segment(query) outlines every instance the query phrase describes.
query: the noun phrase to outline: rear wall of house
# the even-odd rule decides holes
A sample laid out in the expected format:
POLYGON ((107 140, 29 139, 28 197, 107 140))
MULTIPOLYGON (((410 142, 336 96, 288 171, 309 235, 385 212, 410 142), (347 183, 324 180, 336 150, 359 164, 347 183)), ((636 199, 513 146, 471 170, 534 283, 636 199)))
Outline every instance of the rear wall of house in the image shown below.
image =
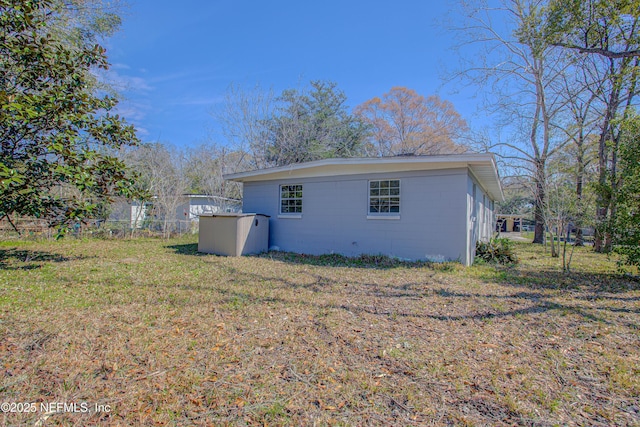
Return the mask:
POLYGON ((364 254, 383 254, 407 259, 458 260, 466 264, 469 252, 467 246, 467 194, 468 174, 466 169, 453 169, 445 171, 407 172, 397 173, 280 180, 244 183, 243 212, 271 215, 269 246, 285 251, 313 254, 340 253, 349 256, 364 254), (400 179, 400 219, 372 219, 368 213, 369 180, 400 179), (280 214, 280 185, 303 184, 303 211, 299 218, 290 218, 280 214))

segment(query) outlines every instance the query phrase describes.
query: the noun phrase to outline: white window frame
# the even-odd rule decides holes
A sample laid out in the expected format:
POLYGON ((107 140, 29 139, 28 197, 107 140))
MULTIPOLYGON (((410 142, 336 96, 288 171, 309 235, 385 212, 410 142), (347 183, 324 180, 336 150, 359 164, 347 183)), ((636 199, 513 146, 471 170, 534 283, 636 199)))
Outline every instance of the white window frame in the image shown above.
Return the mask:
MULTIPOLYGON (((303 211, 303 206, 304 188, 303 184, 280 184, 279 187, 279 197, 278 218, 301 218, 303 211), (294 201, 299 201, 299 211, 297 211, 297 206, 293 206, 296 211, 292 212, 283 212, 283 200, 294 201), (292 190, 297 193, 299 190, 301 194, 300 197, 295 196, 293 197, 288 197, 283 199, 283 187, 299 187, 301 188, 292 190)), ((286 191, 292 191, 290 188, 286 191)))
POLYGON ((402 194, 401 190, 402 186, 400 178, 388 178, 386 179, 382 179, 368 180, 367 185, 367 219, 376 219, 389 220, 400 219, 402 194), (389 211, 387 212, 372 212, 372 199, 387 200, 389 211), (381 194, 383 189, 381 183, 387 182, 388 194, 381 194), (378 195, 372 195, 372 190, 378 190, 378 195), (377 183, 377 188, 372 188, 372 183, 377 183), (390 185, 397 180, 397 187, 390 185), (390 211, 395 207, 397 207, 397 212, 390 211), (397 190, 397 194, 391 194, 393 190, 397 190), (397 199, 397 203, 393 204, 393 199, 397 199))

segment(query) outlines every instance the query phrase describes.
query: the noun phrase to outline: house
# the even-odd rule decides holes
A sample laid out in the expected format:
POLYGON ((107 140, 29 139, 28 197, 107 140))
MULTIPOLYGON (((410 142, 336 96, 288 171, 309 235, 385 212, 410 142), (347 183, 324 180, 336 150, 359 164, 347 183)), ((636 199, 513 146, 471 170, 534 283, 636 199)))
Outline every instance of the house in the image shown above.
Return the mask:
POLYGON ((242 205, 240 200, 201 194, 184 194, 184 203, 179 206, 176 211, 176 219, 182 220, 198 221, 199 216, 205 214, 228 213, 235 213, 240 212, 242 205))
POLYGON ((409 156, 378 158, 347 158, 327 159, 267 169, 225 175, 225 179, 243 183, 243 211, 270 215, 269 246, 285 251, 310 254, 338 253, 350 256, 365 254, 383 254, 404 259, 441 261, 456 260, 469 266, 474 260, 476 241, 490 239, 494 225, 494 202, 504 200, 494 156, 490 154, 457 154, 432 156, 409 156))
POLYGON ((498 232, 517 232, 524 231, 525 221, 523 215, 505 214, 496 214, 496 226, 495 230, 498 232))

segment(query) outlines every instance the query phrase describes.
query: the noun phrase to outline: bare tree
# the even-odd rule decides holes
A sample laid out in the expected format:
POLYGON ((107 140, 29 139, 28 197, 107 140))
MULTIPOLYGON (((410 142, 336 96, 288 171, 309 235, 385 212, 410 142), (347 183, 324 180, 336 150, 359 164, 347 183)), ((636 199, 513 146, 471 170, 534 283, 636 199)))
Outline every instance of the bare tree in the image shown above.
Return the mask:
POLYGON ((574 179, 576 213, 573 219, 576 229, 575 246, 583 246, 582 227, 588 222, 586 209, 584 190, 589 178, 593 178, 589 172, 591 166, 597 163, 597 143, 598 123, 602 105, 600 101, 602 95, 603 85, 602 79, 594 77, 594 69, 591 65, 592 58, 586 57, 577 57, 574 65, 559 80, 553 83, 558 84, 557 91, 566 101, 566 105, 564 125, 559 127, 569 142, 568 146, 560 154, 559 162, 568 166, 566 171, 571 171, 574 179))
POLYGON ((221 125, 223 134, 234 151, 245 154, 239 164, 246 165, 247 169, 262 169, 273 165, 268 159, 269 155, 268 139, 269 121, 272 117, 274 108, 274 95, 272 90, 265 90, 256 85, 253 89, 247 90, 235 85, 230 85, 226 93, 224 101, 219 109, 214 110, 212 114, 215 120, 221 125))
POLYGON ((252 168, 256 166, 246 152, 232 149, 226 146, 209 142, 195 148, 187 150, 185 158, 185 169, 184 174, 188 181, 189 192, 199 193, 224 198, 237 199, 241 198, 241 188, 239 183, 225 181, 222 175, 252 168))
MULTIPOLYGON (((163 234, 168 237, 171 231, 171 227, 177 219, 177 209, 184 201, 184 194, 187 188, 186 180, 183 173, 184 167, 183 154, 176 149, 159 143, 146 143, 127 154, 126 161, 128 165, 140 174, 139 185, 144 186, 146 191, 152 196, 153 211, 157 218, 163 221, 163 234)), ((142 200, 142 206, 147 201, 142 200)))
POLYGON ((570 272, 570 266, 573 253, 573 248, 567 257, 567 244, 569 241, 574 218, 576 211, 575 199, 570 182, 564 179, 565 175, 561 173, 548 176, 547 191, 547 200, 544 213, 548 231, 552 257, 559 257, 562 253, 562 267, 564 272, 570 272), (564 240, 563 250, 560 249, 562 240, 564 240))
POLYGON ((458 137, 468 129, 467 124, 449 101, 443 100, 435 95, 424 97, 413 90, 403 87, 395 87, 380 97, 375 97, 356 107, 355 114, 363 119, 372 129, 366 154, 377 156, 384 156, 408 154, 447 154, 465 152, 467 148, 457 142, 458 137))
POLYGON ((560 48, 549 45, 540 34, 540 29, 544 2, 535 0, 501 0, 496 7, 483 0, 464 3, 463 8, 466 18, 464 26, 457 28, 463 39, 458 47, 462 51, 471 44, 480 50, 475 55, 463 54, 463 71, 454 76, 463 78, 471 84, 490 89, 485 101, 486 111, 503 117, 502 127, 512 129, 513 137, 509 142, 501 141, 487 145, 487 149, 495 151, 506 161, 526 171, 533 183, 535 230, 534 243, 544 243, 547 166, 548 160, 567 142, 558 129, 560 114, 566 102, 554 89, 552 83, 561 77, 570 64, 568 57, 560 48))

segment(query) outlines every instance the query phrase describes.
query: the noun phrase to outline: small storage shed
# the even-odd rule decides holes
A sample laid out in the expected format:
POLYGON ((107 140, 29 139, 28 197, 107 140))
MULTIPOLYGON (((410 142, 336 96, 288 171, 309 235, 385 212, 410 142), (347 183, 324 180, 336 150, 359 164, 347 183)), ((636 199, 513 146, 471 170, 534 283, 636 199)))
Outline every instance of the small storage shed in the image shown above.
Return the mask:
POLYGON ((222 213, 215 214, 200 215, 198 248, 199 252, 230 256, 237 256, 260 253, 268 251, 269 227, 269 216, 255 213, 222 213))

